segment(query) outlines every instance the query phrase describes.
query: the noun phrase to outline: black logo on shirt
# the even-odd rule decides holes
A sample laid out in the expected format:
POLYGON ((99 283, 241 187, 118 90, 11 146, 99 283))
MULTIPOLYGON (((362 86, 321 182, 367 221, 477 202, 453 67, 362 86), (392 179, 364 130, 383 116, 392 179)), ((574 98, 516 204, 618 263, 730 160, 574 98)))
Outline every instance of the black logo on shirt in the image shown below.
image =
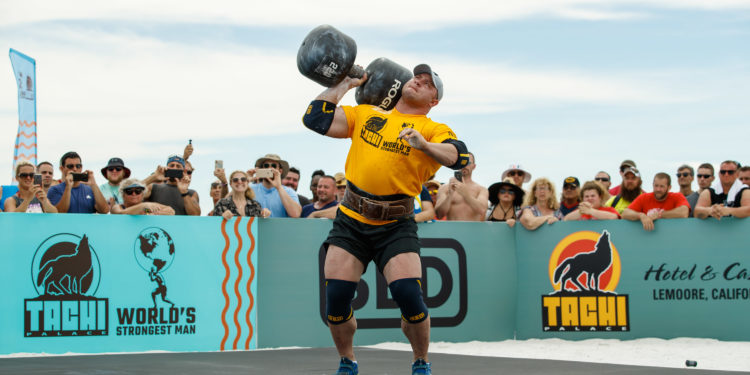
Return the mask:
POLYGON ((387 122, 387 118, 382 117, 378 116, 373 116, 368 118, 365 124, 365 127, 361 130, 360 136, 365 142, 379 148, 383 138, 379 133, 385 126, 387 122))

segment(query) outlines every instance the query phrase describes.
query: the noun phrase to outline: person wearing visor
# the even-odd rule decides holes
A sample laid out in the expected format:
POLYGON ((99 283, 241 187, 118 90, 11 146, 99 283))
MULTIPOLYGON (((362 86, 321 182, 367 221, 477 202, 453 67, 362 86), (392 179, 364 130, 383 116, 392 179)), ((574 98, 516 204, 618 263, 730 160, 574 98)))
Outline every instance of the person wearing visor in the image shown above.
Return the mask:
POLYGON ((345 167, 347 187, 332 228, 324 244, 327 250, 324 266, 327 322, 340 358, 338 374, 358 374, 358 367, 353 349, 353 338, 357 325, 351 303, 361 276, 372 260, 385 277, 391 294, 401 311, 401 327, 411 344, 413 352, 412 374, 431 374, 428 352, 430 332, 430 316, 423 298, 421 284, 422 271, 416 221, 414 217, 414 198, 421 193, 423 184, 443 165, 458 171, 470 163, 468 149, 447 125, 435 122, 426 116, 443 98, 444 91, 442 79, 426 64, 420 64, 413 69, 414 76, 402 86, 402 96, 390 112, 371 105, 337 106, 348 90, 363 84, 368 79, 366 74, 361 78, 347 77, 336 85, 325 90, 310 103, 303 117, 303 125, 319 134, 334 138, 351 138, 351 143, 345 167))
POLYGON ((130 178, 121 182, 119 189, 123 199, 122 203, 113 205, 110 212, 112 214, 141 215, 174 215, 175 211, 171 207, 161 204, 153 202, 144 202, 144 194, 146 189, 146 185, 140 181, 134 178, 130 178))
POLYGON ((144 181, 148 188, 144 193, 145 201, 159 203, 170 207, 175 210, 175 215, 185 215, 200 216, 200 210, 198 193, 189 188, 190 178, 185 171, 185 160, 180 155, 173 155, 168 158, 166 167, 162 166, 158 166, 155 172, 144 181), (166 179, 166 183, 156 183, 153 181, 161 181, 166 179))

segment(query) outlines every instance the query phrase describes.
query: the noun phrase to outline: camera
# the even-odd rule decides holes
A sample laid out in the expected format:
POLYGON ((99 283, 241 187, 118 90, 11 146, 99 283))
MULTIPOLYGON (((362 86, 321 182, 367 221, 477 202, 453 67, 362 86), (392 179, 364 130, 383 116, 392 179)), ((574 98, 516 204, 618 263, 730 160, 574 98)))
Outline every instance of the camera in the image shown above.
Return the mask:
POLYGON ((164 175, 167 179, 171 178, 179 180, 183 178, 183 170, 179 169, 166 169, 164 173, 164 175))
POLYGON ((462 174, 461 170, 459 170, 454 172, 454 176, 458 181, 462 182, 462 174))
POLYGON ((72 173, 73 177, 73 181, 75 182, 79 181, 83 182, 87 182, 88 180, 88 173, 72 173))
POLYGON ((274 175, 272 169, 257 169, 255 175, 255 177, 260 179, 261 178, 272 179, 274 175))

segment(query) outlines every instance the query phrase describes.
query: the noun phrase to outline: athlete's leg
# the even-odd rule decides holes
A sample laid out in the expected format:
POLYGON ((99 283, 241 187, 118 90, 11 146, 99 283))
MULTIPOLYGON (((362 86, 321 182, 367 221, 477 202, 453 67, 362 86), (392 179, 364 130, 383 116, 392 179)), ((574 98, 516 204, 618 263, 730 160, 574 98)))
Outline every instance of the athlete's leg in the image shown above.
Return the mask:
MULTIPOLYGON (((329 245, 325 261, 324 271, 325 279, 331 279, 355 282, 359 281, 364 270, 364 266, 360 260, 350 253, 334 245, 329 245)), ((339 354, 342 357, 346 357, 353 361, 355 360, 353 349, 353 337, 357 327, 356 323, 356 319, 353 317, 346 322, 339 324, 328 324, 333 339, 339 354)))
MULTIPOLYGON (((389 286, 394 281, 402 279, 415 278, 422 278, 422 273, 421 262, 419 254, 413 252, 397 254, 387 262, 384 268, 383 273, 389 286)), ((429 314, 426 319, 418 323, 408 323, 402 319, 401 324, 402 329, 405 335, 411 344, 414 356, 414 360, 421 358, 428 362, 428 352, 430 337, 430 319, 429 314)))

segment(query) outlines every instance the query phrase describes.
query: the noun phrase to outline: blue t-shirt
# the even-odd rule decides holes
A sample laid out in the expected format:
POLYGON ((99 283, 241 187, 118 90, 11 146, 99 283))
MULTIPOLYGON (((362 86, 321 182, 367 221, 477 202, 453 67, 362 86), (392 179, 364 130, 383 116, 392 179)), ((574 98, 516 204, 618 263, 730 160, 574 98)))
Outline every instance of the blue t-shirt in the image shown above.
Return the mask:
MULTIPOLYGON (((259 202, 262 208, 268 208, 271 212, 270 217, 289 217, 283 205, 278 192, 274 186, 268 189, 264 187, 262 183, 251 184, 251 187, 256 195, 255 200, 259 202)), ((296 192, 292 189, 286 186, 281 186, 295 202, 300 203, 296 192)))
MULTIPOLYGON (((77 187, 73 187, 71 190, 70 202, 68 210, 68 213, 95 213, 95 199, 93 191, 91 187, 85 184, 81 184, 77 187)), ((60 184, 52 186, 48 191, 47 196, 51 204, 56 205, 60 202, 66 187, 66 183, 64 182, 60 184)))
POLYGON ((322 210, 337 206, 339 202, 335 200, 334 200, 330 202, 330 203, 319 209, 315 209, 314 204, 315 203, 311 203, 302 207, 301 216, 303 218, 305 218, 309 216, 313 212, 322 210))

